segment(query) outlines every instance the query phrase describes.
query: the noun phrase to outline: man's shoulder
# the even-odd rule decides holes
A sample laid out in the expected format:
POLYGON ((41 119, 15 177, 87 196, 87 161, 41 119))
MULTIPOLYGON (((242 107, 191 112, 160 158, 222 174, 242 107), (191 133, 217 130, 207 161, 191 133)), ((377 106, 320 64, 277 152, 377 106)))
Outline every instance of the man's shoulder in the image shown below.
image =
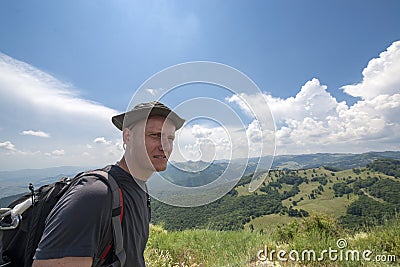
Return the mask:
POLYGON ((78 174, 73 178, 72 179, 72 183, 75 184, 85 184, 89 186, 94 185, 99 185, 104 184, 105 186, 109 185, 109 179, 115 179, 116 173, 113 167, 113 165, 108 165, 103 168, 99 169, 97 169, 87 170, 78 174))
POLYGON ((94 171, 87 171, 79 175, 78 175, 72 179, 71 184, 67 192, 67 196, 72 193, 72 197, 84 197, 81 195, 85 194, 92 198, 96 197, 101 198, 111 194, 111 190, 106 178, 101 177, 94 171))
POLYGON ((124 181, 133 181, 129 174, 124 171, 119 167, 115 165, 108 165, 103 168, 99 169, 90 170, 77 174, 72 180, 71 185, 68 191, 73 192, 77 191, 99 196, 100 197, 106 195, 112 196, 112 191, 115 191, 115 189, 121 188, 121 189, 126 187, 124 181))

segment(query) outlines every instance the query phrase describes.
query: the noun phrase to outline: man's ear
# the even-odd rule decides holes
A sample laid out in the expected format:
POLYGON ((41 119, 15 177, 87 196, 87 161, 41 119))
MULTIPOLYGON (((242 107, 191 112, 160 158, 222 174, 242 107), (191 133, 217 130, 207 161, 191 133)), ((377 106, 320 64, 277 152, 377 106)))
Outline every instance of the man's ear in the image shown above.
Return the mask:
POLYGON ((132 131, 130 129, 126 128, 124 128, 122 133, 123 137, 123 143, 129 143, 130 139, 131 141, 132 135, 132 131))

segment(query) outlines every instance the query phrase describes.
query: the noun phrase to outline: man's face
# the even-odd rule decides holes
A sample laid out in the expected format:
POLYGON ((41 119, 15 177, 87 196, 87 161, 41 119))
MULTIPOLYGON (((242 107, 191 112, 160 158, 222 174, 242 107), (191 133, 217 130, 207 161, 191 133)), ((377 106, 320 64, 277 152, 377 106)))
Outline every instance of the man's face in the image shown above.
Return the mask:
POLYGON ((130 172, 135 176, 143 176, 136 178, 141 178, 145 176, 150 176, 155 171, 164 171, 167 166, 167 162, 172 152, 175 135, 175 126, 172 121, 160 116, 153 116, 138 123, 130 130, 130 136, 129 140, 124 140, 127 145, 125 156, 130 172))

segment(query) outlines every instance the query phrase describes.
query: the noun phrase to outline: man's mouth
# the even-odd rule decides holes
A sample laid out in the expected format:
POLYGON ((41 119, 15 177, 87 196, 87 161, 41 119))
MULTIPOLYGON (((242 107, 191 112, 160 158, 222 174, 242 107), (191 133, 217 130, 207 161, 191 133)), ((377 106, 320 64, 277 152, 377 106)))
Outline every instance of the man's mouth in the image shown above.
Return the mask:
POLYGON ((166 156, 164 155, 156 155, 154 156, 153 157, 153 158, 162 159, 166 159, 166 156))

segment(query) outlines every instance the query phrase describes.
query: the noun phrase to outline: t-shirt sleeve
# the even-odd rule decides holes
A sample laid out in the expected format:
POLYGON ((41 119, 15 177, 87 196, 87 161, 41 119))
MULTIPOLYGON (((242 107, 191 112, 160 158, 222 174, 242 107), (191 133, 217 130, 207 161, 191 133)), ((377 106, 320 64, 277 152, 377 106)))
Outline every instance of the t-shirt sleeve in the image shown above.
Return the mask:
POLYGON ((94 257, 98 256, 100 248, 100 242, 106 235, 110 225, 112 198, 111 192, 106 184, 97 178, 93 177, 83 177, 70 187, 66 193, 62 196, 48 216, 46 220, 46 226, 40 242, 35 254, 34 259, 50 259, 68 257, 94 257))

